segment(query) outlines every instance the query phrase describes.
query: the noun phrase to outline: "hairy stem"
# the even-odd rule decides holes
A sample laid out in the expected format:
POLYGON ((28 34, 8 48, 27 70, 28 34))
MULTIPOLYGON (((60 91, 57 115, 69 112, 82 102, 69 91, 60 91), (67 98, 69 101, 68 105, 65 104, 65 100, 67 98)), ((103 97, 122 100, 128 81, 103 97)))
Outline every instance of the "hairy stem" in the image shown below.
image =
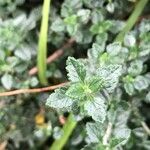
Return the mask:
POLYGON ((125 34, 126 34, 132 29, 138 19, 138 18, 142 12, 145 6, 148 1, 149 0, 140 0, 136 6, 133 12, 127 21, 126 25, 122 31, 118 34, 115 40, 116 41, 121 42, 122 44, 125 34))
POLYGON ((72 132, 76 126, 77 124, 77 122, 74 117, 73 114, 70 114, 68 118, 66 123, 63 128, 63 134, 61 138, 57 140, 56 139, 50 148, 50 150, 61 150, 64 146, 68 140, 72 132))
POLYGON ((46 73, 46 67, 47 69, 46 65, 47 45, 47 41, 48 25, 48 20, 49 16, 50 4, 51 0, 44 0, 42 15, 42 19, 40 33, 38 47, 38 53, 37 62, 38 72, 39 70, 38 74, 41 84, 45 85, 47 84, 46 73))

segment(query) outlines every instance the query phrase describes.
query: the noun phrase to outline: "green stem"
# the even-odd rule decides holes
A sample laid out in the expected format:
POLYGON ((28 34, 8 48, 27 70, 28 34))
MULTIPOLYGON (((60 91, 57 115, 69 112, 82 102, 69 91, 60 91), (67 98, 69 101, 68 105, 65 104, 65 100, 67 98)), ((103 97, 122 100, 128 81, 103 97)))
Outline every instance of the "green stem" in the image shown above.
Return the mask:
POLYGON ((133 12, 127 21, 126 25, 122 31, 118 34, 115 40, 116 41, 117 41, 122 43, 124 39, 125 34, 126 34, 132 29, 138 18, 142 12, 145 6, 148 1, 149 0, 140 0, 136 6, 133 12))
POLYGON ((41 84, 45 85, 47 84, 46 73, 46 69, 47 65, 46 67, 47 50, 47 41, 48 25, 48 21, 50 8, 50 4, 51 0, 44 0, 43 8, 42 13, 42 19, 40 33, 39 37, 38 50, 37 64, 38 68, 38 74, 41 84))
POLYGON ((70 114, 67 121, 64 126, 63 129, 63 134, 61 138, 57 140, 55 140, 50 149, 51 150, 61 150, 64 146, 68 140, 72 132, 76 126, 77 124, 77 122, 74 117, 73 114, 70 114))

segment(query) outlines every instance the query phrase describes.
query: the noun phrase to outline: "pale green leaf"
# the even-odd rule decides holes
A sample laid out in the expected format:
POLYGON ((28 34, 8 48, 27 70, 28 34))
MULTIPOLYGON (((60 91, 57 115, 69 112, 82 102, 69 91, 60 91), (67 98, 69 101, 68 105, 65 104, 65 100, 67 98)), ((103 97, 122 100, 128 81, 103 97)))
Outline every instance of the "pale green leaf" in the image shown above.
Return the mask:
POLYGON ((102 140, 102 136, 103 137, 105 133, 103 132, 105 132, 105 128, 104 125, 98 122, 94 123, 87 123, 86 126, 86 130, 88 137, 88 141, 91 143, 99 143, 100 140, 102 140))
POLYGON ((67 74, 70 81, 74 82, 83 81, 84 81, 84 80, 86 76, 86 70, 84 64, 79 60, 74 59, 73 57, 69 57, 67 61, 67 65, 66 69, 68 72, 68 74, 67 74))
POLYGON ((134 85, 135 89, 138 89, 136 90, 141 91, 148 88, 149 85, 145 77, 143 76, 137 76, 134 81, 134 85))
POLYGON ((104 122, 106 115, 106 108, 108 107, 106 107, 104 98, 101 96, 97 97, 95 97, 91 100, 89 100, 84 103, 84 108, 86 112, 87 110, 87 114, 93 118, 93 120, 100 122, 104 122))
POLYGON ((13 77, 9 74, 4 74, 1 78, 2 85, 8 90, 10 90, 12 88, 13 82, 13 77))
POLYGON ((68 89, 66 92, 66 95, 71 98, 76 99, 80 99, 84 97, 85 95, 84 86, 83 88, 84 85, 80 83, 74 83, 76 84, 72 84, 68 89))
POLYGON ((96 74, 102 78, 104 83, 104 87, 109 91, 107 92, 112 92, 116 87, 119 81, 119 78, 122 73, 122 69, 121 65, 107 65, 109 66, 105 66, 98 68, 98 69, 96 74))
POLYGON ((62 109, 66 110, 72 106, 73 102, 74 101, 65 95, 65 90, 63 89, 56 89, 58 90, 54 90, 56 91, 50 95, 47 100, 46 105, 55 109, 62 109))

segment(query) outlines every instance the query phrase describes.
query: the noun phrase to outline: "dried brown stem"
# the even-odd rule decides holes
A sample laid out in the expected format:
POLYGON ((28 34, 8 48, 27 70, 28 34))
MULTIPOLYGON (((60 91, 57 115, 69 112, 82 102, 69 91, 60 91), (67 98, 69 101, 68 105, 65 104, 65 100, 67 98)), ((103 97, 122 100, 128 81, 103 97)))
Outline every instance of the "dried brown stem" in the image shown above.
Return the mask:
MULTIPOLYGON (((47 58, 47 64, 49 64, 58 58, 63 55, 64 51, 64 49, 68 48, 76 41, 72 38, 70 39, 69 39, 67 43, 61 48, 57 50, 51 55, 47 58)), ((33 68, 29 70, 28 74, 31 76, 37 73, 38 72, 38 68, 37 67, 33 67, 33 68)))
POLYGON ((17 90, 6 92, 0 93, 0 97, 7 96, 18 95, 19 94, 34 93, 44 92, 54 90, 63 86, 67 84, 69 82, 66 82, 62 83, 55 85, 47 87, 42 88, 30 89, 23 89, 17 90))

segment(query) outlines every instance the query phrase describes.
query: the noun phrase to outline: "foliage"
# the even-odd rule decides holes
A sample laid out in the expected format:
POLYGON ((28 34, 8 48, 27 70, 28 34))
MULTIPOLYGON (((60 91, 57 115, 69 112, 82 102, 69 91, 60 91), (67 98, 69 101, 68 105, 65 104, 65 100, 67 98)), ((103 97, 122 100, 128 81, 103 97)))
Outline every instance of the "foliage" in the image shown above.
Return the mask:
POLYGON ((44 149, 59 150, 63 149, 80 150, 115 150, 119 149, 130 150, 134 149, 143 150, 150 150, 150 140, 149 142, 150 131, 147 124, 150 120, 150 117, 148 113, 150 100, 150 71, 149 67, 150 45, 150 20, 148 16, 150 3, 146 0, 141 0, 139 2, 132 0, 74 0, 52 1, 50 7, 49 19, 48 28, 48 37, 43 39, 39 31, 42 18, 41 11, 42 5, 42 1, 6 0, 0 0, 0 92, 17 89, 42 87, 41 81, 36 74, 32 76, 28 73, 29 69, 36 65, 37 57, 44 55, 44 66, 46 61, 45 59, 46 53, 43 53, 43 49, 37 50, 38 46, 38 39, 44 40, 44 50, 47 46, 47 55, 51 54, 58 48, 64 45, 69 38, 75 39, 75 43, 70 48, 66 48, 62 57, 47 66, 47 70, 42 68, 41 72, 49 83, 51 85, 69 80, 66 86, 56 89, 53 93, 25 94, 7 97, 0 97, 0 148, 3 142, 7 143, 6 149, 44 149), (63 127, 58 118, 63 115, 69 119, 63 127), (146 2, 147 4, 142 14, 141 12, 146 2), (138 22, 136 17, 140 16, 138 22), (125 20, 131 18, 129 22, 125 20))

